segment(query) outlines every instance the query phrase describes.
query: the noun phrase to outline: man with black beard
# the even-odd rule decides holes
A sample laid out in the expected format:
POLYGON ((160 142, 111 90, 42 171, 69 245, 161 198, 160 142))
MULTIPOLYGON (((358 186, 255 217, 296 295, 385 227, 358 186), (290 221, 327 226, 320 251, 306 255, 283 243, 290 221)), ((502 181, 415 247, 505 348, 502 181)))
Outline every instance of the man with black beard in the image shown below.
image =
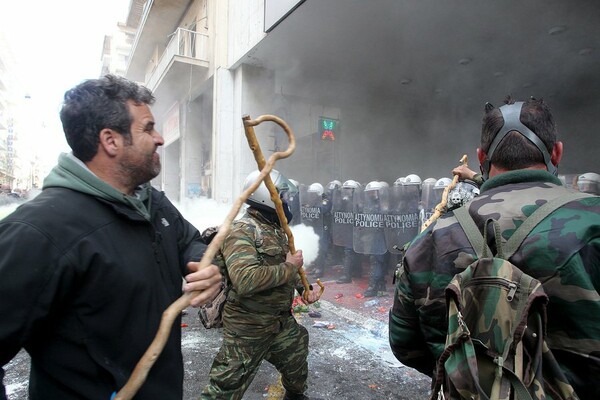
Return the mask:
MULTIPOLYGON (((200 292, 190 300, 192 305, 199 306, 213 299, 220 289, 221 277, 218 267, 212 265, 199 271, 199 262, 206 248, 198 232, 178 211, 162 192, 152 188, 149 181, 159 174, 161 166, 157 148, 165 143, 155 128, 155 120, 149 107, 155 100, 149 90, 123 78, 108 75, 104 78, 88 80, 66 92, 60 114, 66 139, 73 152, 61 155, 58 164, 44 181, 42 193, 0 221, 0 315, 4 316, 0 329, 0 365, 5 366, 23 347, 31 357, 29 399, 108 399, 123 386, 156 334, 164 310, 182 295, 182 290, 200 292)), ((182 399, 183 371, 180 322, 176 321, 165 346, 136 397, 140 399, 182 399)), ((0 399, 6 399, 5 387, 0 384, 0 399)), ((5 372, 0 369, 0 380, 5 372)))

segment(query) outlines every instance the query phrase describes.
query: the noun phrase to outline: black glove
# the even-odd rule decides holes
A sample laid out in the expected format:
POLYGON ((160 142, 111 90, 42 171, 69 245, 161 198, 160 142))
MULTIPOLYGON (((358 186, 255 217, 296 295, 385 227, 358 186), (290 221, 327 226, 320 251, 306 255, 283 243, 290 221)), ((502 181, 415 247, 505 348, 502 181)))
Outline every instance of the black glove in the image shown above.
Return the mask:
POLYGON ((219 226, 214 226, 206 229, 201 233, 201 240, 207 245, 209 245, 211 241, 212 241, 218 232, 219 226))

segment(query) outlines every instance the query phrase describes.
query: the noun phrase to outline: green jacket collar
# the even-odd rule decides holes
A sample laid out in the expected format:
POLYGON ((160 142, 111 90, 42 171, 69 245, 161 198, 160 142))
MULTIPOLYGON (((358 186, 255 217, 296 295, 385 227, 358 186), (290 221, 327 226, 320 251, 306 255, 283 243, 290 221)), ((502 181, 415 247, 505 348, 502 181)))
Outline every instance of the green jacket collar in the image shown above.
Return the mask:
POLYGON ((58 163, 51 171, 45 179, 43 183, 43 189, 51 187, 62 187, 88 194, 108 201, 122 203, 135 210, 146 220, 150 220, 151 192, 151 185, 147 183, 137 188, 134 196, 127 195, 119 191, 99 178, 80 160, 71 153, 62 153, 59 157, 58 163))
POLYGON ((480 189, 481 193, 496 187, 502 186, 507 184, 525 182, 548 182, 563 186, 562 183, 557 177, 545 170, 529 170, 524 169, 512 171, 502 173, 491 178, 484 182, 480 189))

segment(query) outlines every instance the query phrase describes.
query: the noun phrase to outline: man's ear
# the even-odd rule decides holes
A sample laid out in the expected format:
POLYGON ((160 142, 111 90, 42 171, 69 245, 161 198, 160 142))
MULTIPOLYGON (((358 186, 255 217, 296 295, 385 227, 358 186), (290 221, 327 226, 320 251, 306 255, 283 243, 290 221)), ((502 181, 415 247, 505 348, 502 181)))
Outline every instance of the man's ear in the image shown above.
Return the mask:
POLYGON ((554 145, 551 155, 551 161, 553 165, 558 166, 562 158, 563 152, 563 144, 561 141, 557 141, 554 145))
POLYGON ((480 164, 481 166, 486 159, 487 157, 487 155, 481 148, 477 148, 477 154, 478 160, 480 164))
POLYGON ((101 131, 99 135, 99 151, 102 150, 110 156, 116 156, 119 150, 122 145, 123 140, 122 135, 111 129, 106 128, 101 131))
POLYGON ((477 155, 479 163, 479 168, 482 175, 484 173, 483 168, 483 164, 487 157, 487 155, 481 148, 477 148, 477 155))

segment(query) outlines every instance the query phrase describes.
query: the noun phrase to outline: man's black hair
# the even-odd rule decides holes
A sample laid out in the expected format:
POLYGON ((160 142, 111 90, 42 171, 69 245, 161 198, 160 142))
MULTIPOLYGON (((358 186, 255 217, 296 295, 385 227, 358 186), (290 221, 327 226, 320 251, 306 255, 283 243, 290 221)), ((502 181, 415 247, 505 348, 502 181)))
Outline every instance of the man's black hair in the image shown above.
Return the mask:
POLYGON ((106 128, 114 130, 124 136, 126 141, 130 142, 131 138, 130 130, 132 119, 127 104, 128 100, 137 105, 145 104, 149 105, 153 104, 155 100, 150 90, 124 78, 112 75, 107 75, 99 79, 86 80, 65 93, 64 100, 60 115, 66 139, 75 156, 85 162, 91 160, 97 152, 99 141, 99 132, 106 128))
MULTIPOLYGON (((537 147, 522 135, 516 132, 508 134, 495 150, 492 156, 491 163, 500 168, 508 170, 514 170, 526 168, 538 164, 544 164, 543 155, 537 147)), ((524 102, 520 116, 520 121, 528 128, 536 134, 545 146, 550 155, 557 140, 557 132, 555 122, 549 108, 543 99, 531 99, 524 102)), ((485 112, 482 123, 481 148, 487 154, 490 146, 496 135, 505 124, 500 110, 487 103, 485 107, 485 112)), ((516 102, 508 95, 503 103, 508 104, 513 104, 516 102)))

